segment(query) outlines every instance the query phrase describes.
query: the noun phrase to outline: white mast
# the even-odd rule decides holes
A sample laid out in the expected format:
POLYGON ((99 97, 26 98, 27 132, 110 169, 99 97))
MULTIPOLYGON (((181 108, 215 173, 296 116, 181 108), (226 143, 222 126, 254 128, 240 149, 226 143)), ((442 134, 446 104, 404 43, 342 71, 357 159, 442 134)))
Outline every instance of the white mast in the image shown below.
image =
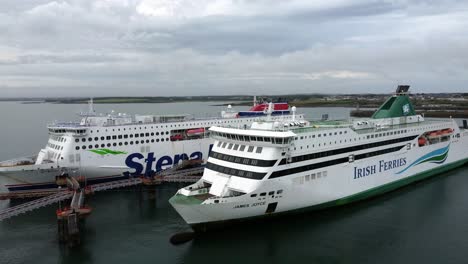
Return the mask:
POLYGON ((90 114, 95 114, 95 112, 93 102, 93 98, 91 97, 88 103, 89 110, 88 108, 89 115, 90 114))

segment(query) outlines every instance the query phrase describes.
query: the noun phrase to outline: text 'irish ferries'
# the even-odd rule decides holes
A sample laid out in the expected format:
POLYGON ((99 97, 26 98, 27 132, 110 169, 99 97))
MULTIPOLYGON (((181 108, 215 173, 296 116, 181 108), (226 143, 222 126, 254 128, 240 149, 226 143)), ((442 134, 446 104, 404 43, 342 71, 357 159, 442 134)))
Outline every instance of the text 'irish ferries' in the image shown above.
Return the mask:
POLYGON ((402 158, 393 160, 390 161, 380 160, 378 164, 376 164, 364 167, 354 167, 354 179, 355 179, 368 176, 374 174, 378 172, 383 172, 392 169, 400 167, 406 165, 406 158, 402 158))

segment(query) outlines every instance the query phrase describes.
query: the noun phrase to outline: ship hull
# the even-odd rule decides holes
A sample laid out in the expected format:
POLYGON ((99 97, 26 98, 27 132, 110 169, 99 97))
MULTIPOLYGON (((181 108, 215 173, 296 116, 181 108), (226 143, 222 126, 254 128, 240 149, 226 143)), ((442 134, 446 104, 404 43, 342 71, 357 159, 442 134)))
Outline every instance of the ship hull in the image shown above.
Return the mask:
MULTIPOLYGON (((408 150, 404 148, 398 152, 381 156, 377 159, 371 158, 326 168, 328 176, 311 182, 295 180, 305 175, 296 174, 274 179, 266 180, 264 189, 259 189, 256 193, 262 192, 275 191, 274 195, 261 198, 257 196, 253 198, 248 194, 223 200, 219 198, 219 204, 198 202, 192 198, 188 200, 186 196, 177 193, 170 201, 172 205, 190 226, 196 231, 203 231, 218 228, 224 225, 257 219, 328 208, 347 204, 380 195, 408 185, 462 166, 468 163, 468 157, 465 150, 468 145, 468 137, 464 137, 456 142, 445 144, 437 144, 433 146, 408 150), (377 165, 382 161, 391 161, 403 159, 407 161, 402 165, 382 172, 378 172, 360 177, 356 177, 356 169, 377 165), (428 153, 443 153, 437 156, 428 157, 428 153), (283 190, 280 195, 276 194, 276 190, 283 190), (421 162, 421 157, 425 157, 426 162, 421 162)), ((308 175, 318 171, 309 171, 304 174, 308 175)))

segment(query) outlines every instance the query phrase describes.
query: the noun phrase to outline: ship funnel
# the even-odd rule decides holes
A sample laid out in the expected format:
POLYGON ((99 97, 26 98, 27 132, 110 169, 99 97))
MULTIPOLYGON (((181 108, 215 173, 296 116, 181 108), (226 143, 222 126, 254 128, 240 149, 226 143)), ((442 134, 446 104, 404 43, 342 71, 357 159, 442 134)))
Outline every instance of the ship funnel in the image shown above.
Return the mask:
POLYGON ((387 99, 383 105, 375 112, 372 118, 376 119, 385 118, 392 118, 417 115, 414 108, 410 101, 409 96, 409 92, 410 85, 399 85, 396 90, 395 94, 391 97, 387 99))

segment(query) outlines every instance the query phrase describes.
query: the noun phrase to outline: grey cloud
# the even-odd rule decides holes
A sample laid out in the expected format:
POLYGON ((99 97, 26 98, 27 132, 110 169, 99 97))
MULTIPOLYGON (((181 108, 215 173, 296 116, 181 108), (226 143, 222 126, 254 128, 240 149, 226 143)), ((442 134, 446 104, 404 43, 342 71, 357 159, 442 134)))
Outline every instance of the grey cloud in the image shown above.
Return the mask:
POLYGON ((444 0, 442 5, 433 1, 381 1, 351 0, 326 8, 291 8, 285 11, 274 12, 276 1, 269 2, 273 11, 252 15, 223 15, 176 19, 144 16, 136 12, 137 1, 108 6, 109 2, 79 0, 73 1, 26 1, 10 9, 14 2, 9 0, 0 9, 0 62, 0 90, 3 96, 14 94, 21 95, 160 95, 233 94, 256 92, 263 93, 352 92, 386 92, 399 82, 412 83, 418 91, 434 91, 443 87, 461 91, 466 90, 468 51, 468 5, 461 1, 444 0))

